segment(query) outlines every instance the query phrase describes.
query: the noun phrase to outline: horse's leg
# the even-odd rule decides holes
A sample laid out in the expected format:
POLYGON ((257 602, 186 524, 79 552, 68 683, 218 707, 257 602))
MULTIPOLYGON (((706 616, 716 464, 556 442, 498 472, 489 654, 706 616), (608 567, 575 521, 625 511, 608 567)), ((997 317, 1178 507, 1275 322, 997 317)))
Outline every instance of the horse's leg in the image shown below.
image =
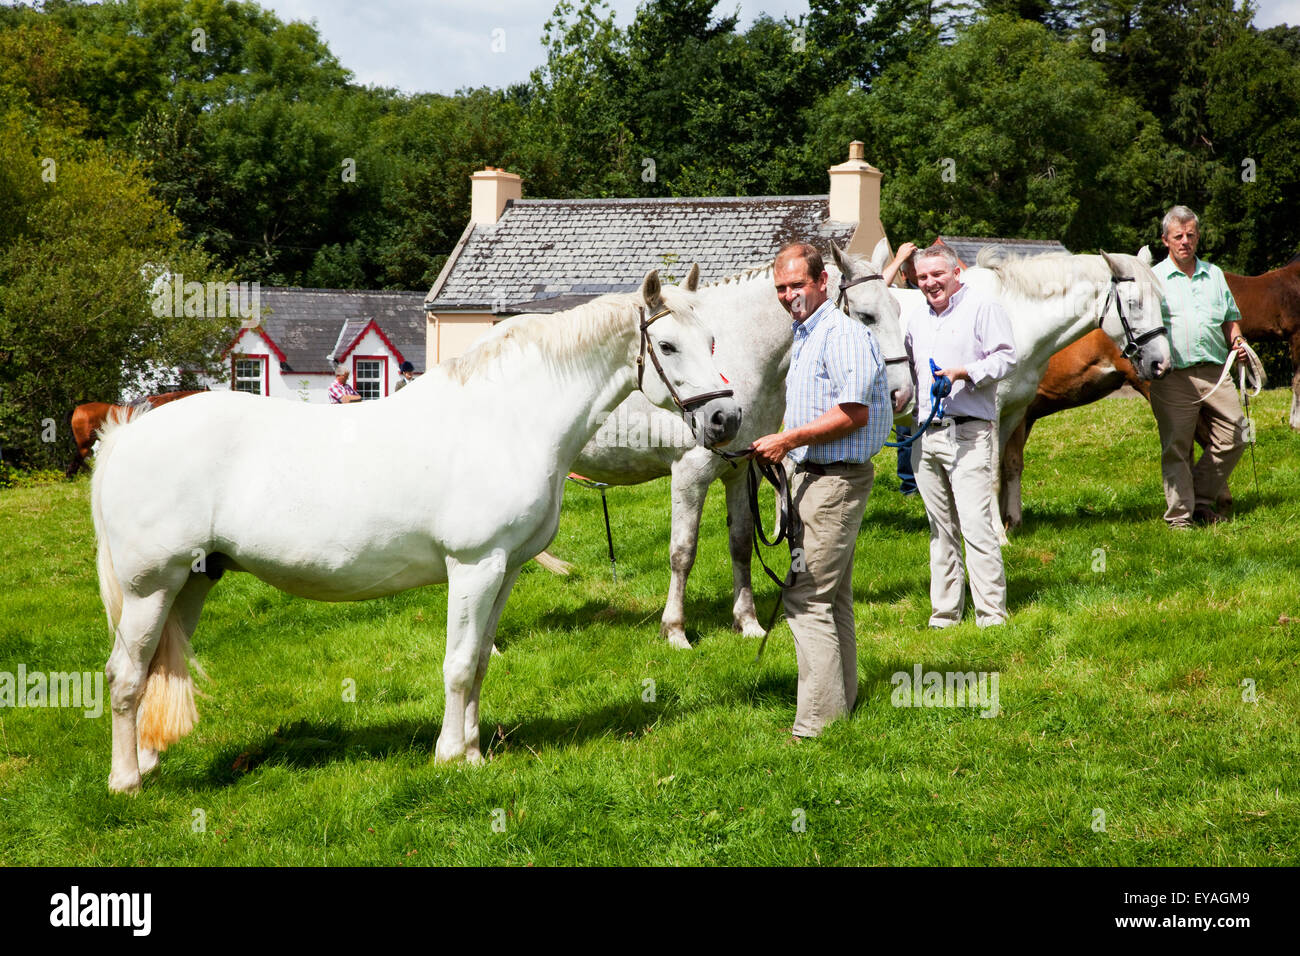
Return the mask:
POLYGON ((448 577, 447 645, 444 661, 445 709, 443 724, 435 749, 434 761, 446 762, 466 757, 467 705, 480 669, 479 660, 490 655, 491 640, 486 637, 488 620, 507 572, 499 554, 492 554, 473 564, 464 564, 452 558, 447 559, 448 577))
POLYGON ((1008 545, 1009 539, 1001 515, 1000 499, 1002 492, 1001 470, 1000 465, 1014 430, 1013 426, 1007 425, 1007 417, 1000 417, 997 432, 998 441, 996 446, 990 449, 990 454, 995 456, 990 464, 990 470, 993 480, 993 489, 990 497, 993 525, 997 533, 999 546, 1008 545))
POLYGON ((737 475, 729 475, 724 482, 726 497, 730 555, 732 563, 734 600, 733 611, 733 626, 747 637, 762 637, 765 632, 757 617, 752 586, 753 520, 748 501, 748 487, 745 468, 736 468, 737 475))
POLYGON ((137 714, 146 685, 150 663, 157 648, 176 590, 160 589, 144 597, 125 593, 112 652, 104 669, 109 683, 112 717, 112 762, 108 788, 115 792, 135 792, 141 788, 141 772, 137 750, 137 714))
POLYGON ((472 688, 466 704, 465 723, 465 752, 469 763, 478 763, 482 761, 480 746, 479 701, 482 684, 494 648, 495 634, 507 599, 522 569, 517 568, 507 572, 492 606, 482 647, 479 654, 472 688))
POLYGON ((1024 464, 1023 454, 1029 428, 1027 415, 1011 433, 1001 458, 1001 486, 999 496, 999 502, 1005 524, 1008 529, 1019 528, 1022 523, 1022 501, 1021 480, 1024 464))
POLYGON ((1292 399, 1289 422, 1291 429, 1300 431, 1300 329, 1292 335, 1290 342, 1290 350, 1292 363, 1295 370, 1292 382, 1292 399))
POLYGON ((671 484, 672 511, 670 545, 670 581, 669 590, 661 620, 661 632, 671 646, 681 649, 691 649, 684 628, 684 596, 687 580, 695 559, 701 515, 710 482, 708 475, 693 468, 683 458, 673 465, 671 484))
MULTIPOLYGON (((205 574, 191 573, 190 577, 175 598, 169 617, 179 625, 187 641, 194 634, 204 602, 215 581, 205 574)), ((145 776, 157 766, 159 759, 159 750, 138 745, 138 763, 140 775, 145 776)), ((137 729, 139 725, 139 714, 137 709, 137 729)))

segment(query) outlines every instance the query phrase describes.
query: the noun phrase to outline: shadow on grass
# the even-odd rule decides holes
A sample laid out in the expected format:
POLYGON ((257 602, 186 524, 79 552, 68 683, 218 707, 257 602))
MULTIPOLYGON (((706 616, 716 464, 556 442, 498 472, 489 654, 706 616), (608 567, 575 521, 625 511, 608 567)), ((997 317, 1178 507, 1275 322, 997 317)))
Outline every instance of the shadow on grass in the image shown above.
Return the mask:
MULTIPOLYGON (((223 748, 210 762, 203 777, 187 784, 200 790, 230 787, 263 765, 306 770, 335 763, 390 759, 405 753, 431 760, 440 730, 440 721, 416 719, 348 728, 336 719, 304 719, 280 727, 257 742, 223 748)), ((524 749, 531 751, 566 749, 603 737, 636 739, 654 727, 670 726, 698 709, 752 704, 761 705, 787 697, 793 705, 796 686, 794 676, 767 675, 754 682, 738 683, 726 693, 685 707, 670 697, 654 705, 637 700, 629 704, 609 705, 579 714, 556 717, 544 716, 526 718, 510 728, 482 726, 483 751, 486 756, 524 749)))

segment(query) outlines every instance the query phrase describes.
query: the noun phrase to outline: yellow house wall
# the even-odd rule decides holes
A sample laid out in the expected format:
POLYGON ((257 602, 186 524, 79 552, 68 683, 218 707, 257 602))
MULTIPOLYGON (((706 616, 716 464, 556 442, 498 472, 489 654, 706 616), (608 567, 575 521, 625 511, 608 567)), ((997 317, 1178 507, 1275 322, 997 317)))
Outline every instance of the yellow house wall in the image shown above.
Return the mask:
POLYGON ((429 317, 426 333, 426 368, 430 368, 447 359, 456 357, 466 352, 476 339, 492 327, 497 317, 490 313, 460 313, 450 314, 428 313, 429 317))

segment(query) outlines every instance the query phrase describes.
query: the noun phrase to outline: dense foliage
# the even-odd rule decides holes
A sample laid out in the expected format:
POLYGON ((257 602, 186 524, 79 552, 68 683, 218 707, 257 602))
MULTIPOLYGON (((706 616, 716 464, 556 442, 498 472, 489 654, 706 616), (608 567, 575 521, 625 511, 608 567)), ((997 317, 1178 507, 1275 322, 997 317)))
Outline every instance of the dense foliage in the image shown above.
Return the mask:
MULTIPOLYGON (((548 59, 524 85, 435 96, 359 86, 310 25, 283 22, 254 3, 229 0, 48 0, 44 4, 0 7, 0 119, 6 132, 0 162, 0 384, 5 390, 1 440, 7 457, 31 458, 31 409, 30 381, 61 377, 41 364, 37 329, 58 329, 48 342, 95 341, 104 369, 38 399, 42 419, 75 394, 116 395, 124 386, 125 343, 150 341, 151 357, 175 366, 210 334, 162 334, 134 304, 113 313, 132 333, 90 327, 101 309, 69 296, 96 277, 141 272, 147 263, 190 256, 193 273, 222 269, 242 280, 348 288, 428 288, 465 225, 471 172, 489 163, 519 173, 532 197, 802 194, 824 192, 826 166, 843 160, 849 139, 865 140, 868 159, 884 170, 883 216, 895 240, 964 233, 1059 239, 1077 251, 1156 244, 1162 208, 1181 201, 1204 213, 1205 254, 1230 270, 1255 273, 1286 263, 1300 243, 1300 227, 1288 201, 1300 188, 1300 28, 1254 29, 1251 12, 1225 0, 990 0, 942 5, 925 0, 815 0, 798 20, 761 17, 744 29, 718 0, 645 0, 630 24, 619 25, 603 0, 560 0, 545 30, 548 59), (130 225, 87 214, 74 259, 57 250, 72 222, 50 217, 75 203, 75 168, 112 182, 96 202, 119 200, 136 210, 130 225), (48 157, 69 173, 52 182, 39 178, 48 157)), ((65 367, 82 360, 46 345, 65 367)))

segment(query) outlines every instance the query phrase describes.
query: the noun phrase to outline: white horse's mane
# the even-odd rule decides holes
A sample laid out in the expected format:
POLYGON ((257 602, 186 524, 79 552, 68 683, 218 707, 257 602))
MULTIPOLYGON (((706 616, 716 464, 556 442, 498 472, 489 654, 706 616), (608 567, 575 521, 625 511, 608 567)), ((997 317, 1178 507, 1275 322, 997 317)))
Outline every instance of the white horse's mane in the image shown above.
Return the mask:
MULTIPOLYGON (((504 332, 487 337, 461 355, 440 363, 436 368, 449 377, 462 384, 509 356, 533 346, 540 350, 547 361, 553 364, 564 364, 621 335, 626 336, 634 329, 634 319, 644 300, 639 293, 611 293, 559 313, 523 315, 516 318, 504 332)), ((673 286, 664 286, 661 292, 666 302, 679 316, 688 309, 680 297, 687 294, 673 286)))
MULTIPOLYGON (((719 286, 736 283, 741 283, 771 275, 775 264, 770 264, 752 267, 707 283, 702 283, 700 288, 719 286)), ((844 253, 855 264, 865 261, 870 261, 869 257, 861 254, 844 253)), ((835 266, 833 259, 829 264, 835 266)))
MULTIPOLYGON (((1067 294, 1070 285, 1082 280, 1109 281, 1113 273, 1101 255, 1077 255, 1066 253, 1045 253, 1030 257, 1013 257, 1003 247, 993 246, 980 250, 976 265, 996 273, 1005 291, 1026 299, 1041 300, 1067 294)), ((1132 260, 1133 268, 1139 277, 1154 283, 1155 277, 1145 265, 1133 257, 1125 257, 1132 260)))

